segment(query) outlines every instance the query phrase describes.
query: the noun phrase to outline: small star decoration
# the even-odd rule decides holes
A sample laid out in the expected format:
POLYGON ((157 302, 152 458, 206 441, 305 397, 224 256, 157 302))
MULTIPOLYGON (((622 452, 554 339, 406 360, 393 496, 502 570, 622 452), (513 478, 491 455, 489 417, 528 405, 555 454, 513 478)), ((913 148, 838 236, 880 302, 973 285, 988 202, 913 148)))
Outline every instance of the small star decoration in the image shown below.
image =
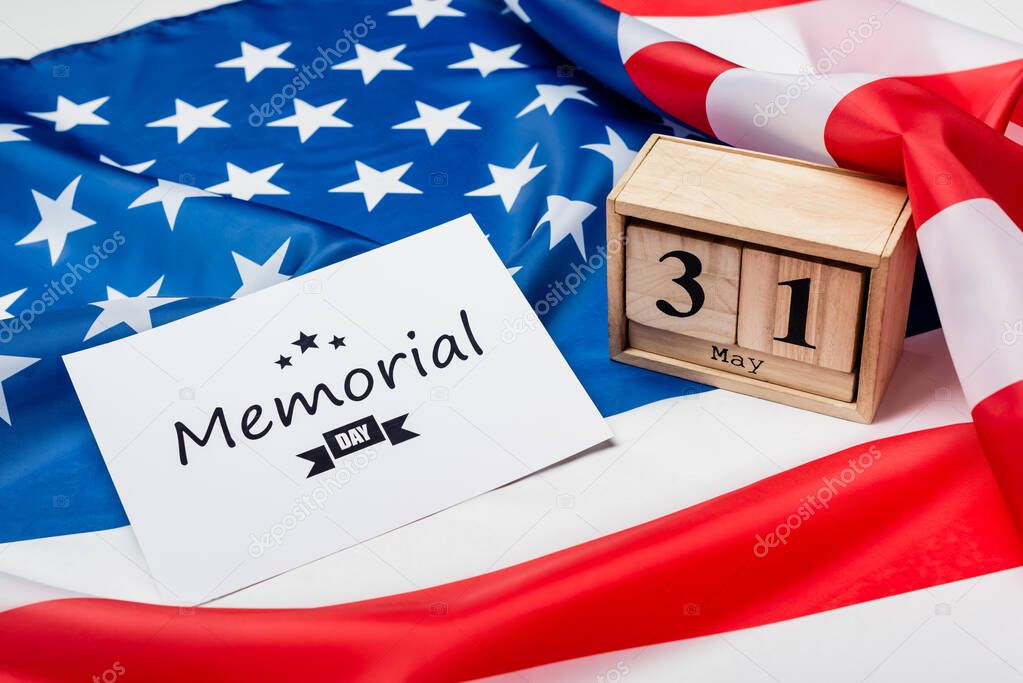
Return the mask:
MULTIPOLYGON (((292 342, 292 345, 298 346, 303 355, 307 350, 320 348, 315 341, 318 334, 306 334, 300 330, 298 339, 292 342)), ((335 350, 346 346, 346 337, 334 334, 329 343, 335 350)), ((279 359, 273 362, 280 366, 282 370, 286 367, 293 367, 291 360, 293 356, 288 356, 280 355, 279 359)))
POLYGON ((315 341, 317 334, 308 335, 300 331, 299 335, 299 339, 291 343, 298 346, 303 354, 310 348, 319 348, 315 341))

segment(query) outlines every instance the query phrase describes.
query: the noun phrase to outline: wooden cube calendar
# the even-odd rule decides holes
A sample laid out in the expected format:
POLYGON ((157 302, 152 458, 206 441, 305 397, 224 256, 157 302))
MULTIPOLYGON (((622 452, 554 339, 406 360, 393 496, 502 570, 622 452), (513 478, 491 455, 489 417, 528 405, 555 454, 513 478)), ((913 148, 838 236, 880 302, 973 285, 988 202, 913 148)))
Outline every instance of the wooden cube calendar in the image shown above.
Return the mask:
POLYGON ((660 135, 652 136, 609 196, 607 207, 610 356, 621 362, 859 422, 872 421, 902 350, 915 264, 916 244, 905 187, 883 179, 807 162, 660 135))

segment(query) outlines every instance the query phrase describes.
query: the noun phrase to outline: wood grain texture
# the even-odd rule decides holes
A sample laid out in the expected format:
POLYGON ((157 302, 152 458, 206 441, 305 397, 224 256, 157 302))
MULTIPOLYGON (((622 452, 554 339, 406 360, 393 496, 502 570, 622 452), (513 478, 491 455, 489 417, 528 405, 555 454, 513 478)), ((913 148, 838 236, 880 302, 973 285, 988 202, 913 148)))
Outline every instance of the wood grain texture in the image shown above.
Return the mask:
POLYGON ((761 245, 876 268, 895 219, 907 199, 906 188, 884 180, 811 163, 688 140, 659 137, 616 197, 616 212, 761 245))
POLYGON ((854 368, 858 351, 863 312, 863 299, 867 276, 864 269, 760 249, 746 244, 743 249, 737 341, 741 346, 810 364, 849 373, 854 368), (804 329, 790 331, 790 324, 798 321, 791 316, 792 305, 798 294, 794 287, 782 284, 802 280, 810 280, 804 329))
POLYGON ((872 273, 867 298, 861 357, 860 384, 857 407, 866 422, 872 421, 880 406, 886 388, 902 353, 916 263, 917 249, 916 233, 911 223, 911 212, 907 201, 883 254, 881 265, 872 273))
POLYGON ((731 344, 726 344, 702 340, 635 323, 629 322, 629 348, 656 353, 669 359, 683 360, 716 370, 725 372, 751 380, 787 387, 846 402, 852 401, 855 394, 857 375, 851 372, 841 372, 804 363, 731 344))
POLYGON ((734 343, 736 338, 741 250, 737 243, 717 238, 699 236, 668 226, 662 226, 642 221, 630 221, 626 227, 626 317, 632 321, 705 340, 734 343), (674 280, 684 275, 695 278, 690 285, 703 295, 698 310, 692 315, 680 317, 664 310, 687 313, 693 309, 694 303, 689 291, 674 280), (698 260, 689 265, 672 254, 691 254, 698 260))
POLYGON ((637 168, 641 166, 646 156, 660 138, 657 134, 650 136, 609 194, 606 203, 606 244, 608 248, 607 273, 609 350, 611 359, 621 355, 627 343, 627 321, 625 315, 625 268, 626 218, 615 210, 617 196, 629 183, 637 168))
MULTIPOLYGON (((794 260, 820 263, 809 271, 827 281, 825 266, 839 266, 844 273, 831 286, 853 291, 848 272, 859 273, 862 326, 853 346, 851 373, 812 363, 820 361, 845 368, 849 354, 847 344, 807 362, 746 347, 738 343, 743 320, 741 299, 746 275, 756 276, 756 268, 740 267, 735 343, 717 342, 630 321, 627 315, 627 249, 608 252, 609 347, 613 360, 844 419, 869 423, 874 419, 902 349, 916 254, 916 243, 905 189, 883 179, 771 155, 652 135, 607 199, 607 235, 609 245, 624 240, 629 226, 647 220, 699 238, 725 238, 740 242, 740 248, 776 254, 781 251, 794 260)), ((787 314, 788 300, 777 300, 779 276, 793 278, 802 272, 778 260, 773 286, 775 292, 771 314, 761 313, 761 335, 784 336, 777 329, 777 313, 787 314)), ((843 327, 832 323, 849 319, 841 304, 832 312, 833 296, 821 292, 813 315, 818 327, 812 334, 843 327)))

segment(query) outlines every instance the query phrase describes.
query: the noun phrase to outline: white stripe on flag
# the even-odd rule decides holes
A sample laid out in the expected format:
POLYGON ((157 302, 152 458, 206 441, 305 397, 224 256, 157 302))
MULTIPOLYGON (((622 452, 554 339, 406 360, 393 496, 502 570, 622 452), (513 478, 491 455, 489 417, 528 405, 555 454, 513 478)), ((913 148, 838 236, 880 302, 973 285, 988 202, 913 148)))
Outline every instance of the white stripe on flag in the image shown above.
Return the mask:
POLYGON ((936 214, 918 229, 918 242, 929 272, 932 290, 939 309, 945 335, 965 396, 971 408, 993 393, 1023 378, 1023 279, 1020 274, 1023 257, 1023 234, 998 204, 989 199, 973 199, 953 205, 936 214))
POLYGON ((75 596, 76 594, 67 590, 0 572, 0 612, 16 608, 25 605, 75 596))
MULTIPOLYGON (((156 583, 151 577, 135 536, 129 526, 106 530, 34 539, 0 545, 0 578, 9 581, 20 579, 41 585, 51 586, 62 592, 154 603, 162 602, 156 583)), ((6 594, 5 583, 0 583, 0 598, 6 594)), ((32 602, 31 597, 22 602, 32 602)))
POLYGON ((1018 144, 1023 144, 1023 126, 1013 122, 1009 122, 1005 132, 1006 137, 1018 144))
POLYGON ((641 17, 644 21, 683 41, 691 43, 744 67, 767 72, 803 74, 809 69, 820 73, 863 72, 885 75, 927 75, 982 67, 1023 58, 1023 46, 986 34, 893 0, 817 0, 770 9, 708 17, 641 17))
POLYGON ((673 36, 650 24, 623 13, 619 15, 618 30, 618 43, 622 64, 626 63, 636 52, 650 45, 662 42, 674 42, 673 36))
POLYGON ((771 74, 736 68, 724 72, 713 81, 707 95, 707 115, 715 136, 734 146, 804 159, 830 165, 836 165, 825 146, 825 126, 836 105, 851 91, 877 78, 867 74, 835 74, 830 76, 771 74))
POLYGON ((1023 671, 1023 620, 1019 616, 1019 606, 1023 601, 1023 568, 1019 568, 739 631, 612 652, 552 664, 485 679, 489 683, 580 683, 598 681, 621 683, 658 683, 681 680, 705 683, 759 682, 812 683, 904 683, 1019 682, 1023 671))

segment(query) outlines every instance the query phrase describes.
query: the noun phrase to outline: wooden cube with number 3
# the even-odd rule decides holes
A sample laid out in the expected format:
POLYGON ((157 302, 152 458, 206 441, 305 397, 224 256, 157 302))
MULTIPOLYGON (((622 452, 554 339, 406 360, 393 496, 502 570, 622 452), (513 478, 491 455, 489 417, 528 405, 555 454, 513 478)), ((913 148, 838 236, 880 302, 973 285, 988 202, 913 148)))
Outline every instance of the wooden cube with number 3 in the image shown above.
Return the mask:
POLYGON ((626 293, 626 317, 639 323, 712 341, 734 343, 736 339, 741 259, 741 250, 737 243, 726 240, 697 236, 678 230, 639 221, 627 226, 626 293))
POLYGON ((648 141, 608 198, 608 290, 610 353, 615 360, 851 420, 872 422, 902 349, 917 248, 905 188, 887 180, 802 161, 655 134, 648 141))

